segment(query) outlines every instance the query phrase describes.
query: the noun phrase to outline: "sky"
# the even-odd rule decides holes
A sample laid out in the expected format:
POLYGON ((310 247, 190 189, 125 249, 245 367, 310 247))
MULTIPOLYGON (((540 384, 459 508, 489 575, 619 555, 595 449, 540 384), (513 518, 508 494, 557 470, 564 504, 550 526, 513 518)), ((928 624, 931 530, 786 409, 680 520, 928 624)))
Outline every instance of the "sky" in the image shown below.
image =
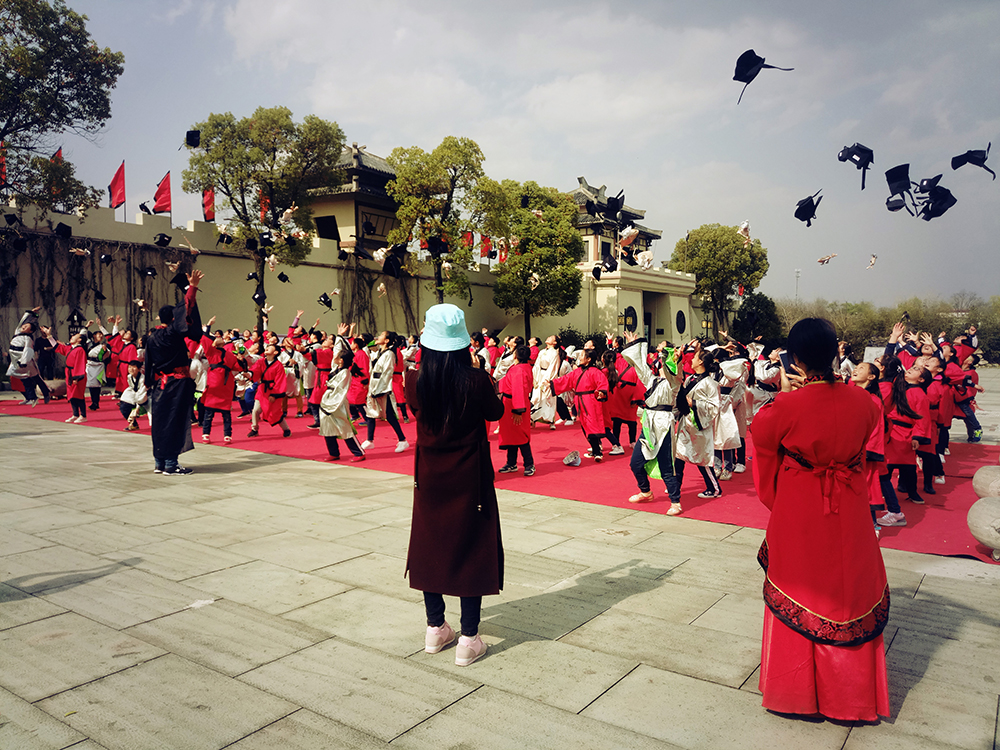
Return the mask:
POLYGON ((181 193, 184 131, 216 111, 247 117, 259 106, 287 106, 297 121, 309 113, 337 122, 351 141, 382 157, 398 146, 432 149, 448 135, 473 138, 484 151, 486 172, 495 179, 531 180, 569 192, 581 176, 612 194, 624 189, 628 205, 646 211, 644 225, 664 233, 654 247, 657 265, 691 229, 713 223, 736 226, 745 220, 767 250, 770 269, 759 290, 779 299, 798 296, 887 305, 912 297, 948 299, 960 290, 988 297, 1000 293, 1000 181, 973 165, 952 171, 950 157, 997 142, 997 153, 986 164, 1000 171, 1000 4, 994 0, 899 0, 820 2, 703 0, 488 2, 476 0, 366 0, 67 0, 69 7, 88 16, 88 29, 99 45, 125 53, 125 71, 112 94, 112 120, 94 142, 67 135, 62 146, 83 181, 104 188, 125 159, 128 222, 170 169, 176 226, 201 217, 199 196, 181 193), (914 181, 939 175, 959 201, 948 213, 929 222, 886 210, 886 169, 907 162, 914 181), (750 47, 772 64, 795 71, 763 70, 736 105, 743 85, 733 80, 736 58, 750 47), (842 148, 857 142, 875 150, 864 192, 857 168, 836 158, 842 148), (797 201, 821 189, 823 198, 811 227, 793 218, 797 201), (838 256, 825 266, 816 259, 834 252, 838 256))

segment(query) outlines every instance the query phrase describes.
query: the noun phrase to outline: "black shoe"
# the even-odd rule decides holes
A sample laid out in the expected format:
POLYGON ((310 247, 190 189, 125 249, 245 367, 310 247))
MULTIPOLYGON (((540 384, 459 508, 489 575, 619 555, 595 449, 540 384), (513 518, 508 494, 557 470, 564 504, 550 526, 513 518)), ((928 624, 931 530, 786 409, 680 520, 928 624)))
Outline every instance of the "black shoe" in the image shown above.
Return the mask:
POLYGON ((247 437, 256 437, 258 434, 258 430, 256 429, 251 429, 248 433, 247 437))
POLYGON ((924 499, 914 492, 908 495, 908 499, 912 502, 916 504, 925 504, 924 499))
POLYGON ((535 467, 533 466, 528 466, 530 467, 525 467, 524 472, 524 476, 526 477, 530 477, 534 475, 535 471, 535 467))
POLYGON ((193 473, 193 469, 187 468, 179 465, 171 470, 164 470, 163 475, 176 476, 189 475, 193 473))
POLYGON ((317 422, 307 425, 308 430, 309 429, 317 429, 317 431, 320 427, 320 424, 317 422))
POLYGON ((498 470, 498 473, 503 474, 513 473, 517 471, 517 466, 515 465, 506 464, 498 470))
POLYGON ((287 429, 283 431, 283 437, 287 438, 287 437, 291 436, 292 433, 290 429, 287 429))
POLYGON ((924 493, 930 495, 936 495, 936 492, 933 487, 927 484, 925 484, 923 488, 924 493))

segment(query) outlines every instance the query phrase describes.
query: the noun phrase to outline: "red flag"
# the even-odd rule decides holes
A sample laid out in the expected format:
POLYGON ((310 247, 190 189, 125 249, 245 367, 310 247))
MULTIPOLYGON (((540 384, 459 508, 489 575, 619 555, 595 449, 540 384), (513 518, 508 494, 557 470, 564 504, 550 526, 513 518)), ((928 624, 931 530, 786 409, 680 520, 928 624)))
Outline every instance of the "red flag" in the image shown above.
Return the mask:
POLYGON ((210 188, 203 191, 203 195, 202 200, 204 221, 209 222, 215 222, 215 214, 214 201, 215 199, 214 188, 210 188))
POLYGON ((465 247, 471 249, 474 243, 474 236, 472 231, 465 231, 462 236, 463 243, 465 247))
POLYGON ((499 263, 506 263, 508 255, 508 247, 506 242, 504 242, 500 245, 499 256, 499 263))
POLYGON ((492 248, 492 242, 490 237, 486 236, 482 236, 481 245, 481 258, 488 258, 490 252, 492 248))
POLYGON ((126 199, 125 190, 125 160, 121 164, 108 187, 109 195, 109 208, 116 209, 125 203, 126 199))
POLYGON ((154 197, 155 202, 152 211, 154 214, 171 212, 170 176, 170 172, 168 171, 157 187, 154 197))
POLYGON ((260 218, 261 222, 266 223, 266 218, 269 207, 269 201, 268 197, 264 195, 262 191, 260 191, 260 218))
POLYGON ((55 163, 59 162, 63 160, 62 147, 60 147, 53 155, 50 159, 50 161, 55 163))

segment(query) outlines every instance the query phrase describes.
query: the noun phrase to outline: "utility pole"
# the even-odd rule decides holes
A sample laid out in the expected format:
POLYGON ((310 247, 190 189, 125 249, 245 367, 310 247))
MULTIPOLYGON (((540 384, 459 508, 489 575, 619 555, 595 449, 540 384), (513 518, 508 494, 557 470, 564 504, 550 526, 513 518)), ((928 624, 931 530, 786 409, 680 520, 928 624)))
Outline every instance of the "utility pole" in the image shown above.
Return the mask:
POLYGON ((795 269, 795 299, 797 303, 799 300, 799 289, 798 291, 799 284, 799 280, 801 273, 801 269, 795 269))

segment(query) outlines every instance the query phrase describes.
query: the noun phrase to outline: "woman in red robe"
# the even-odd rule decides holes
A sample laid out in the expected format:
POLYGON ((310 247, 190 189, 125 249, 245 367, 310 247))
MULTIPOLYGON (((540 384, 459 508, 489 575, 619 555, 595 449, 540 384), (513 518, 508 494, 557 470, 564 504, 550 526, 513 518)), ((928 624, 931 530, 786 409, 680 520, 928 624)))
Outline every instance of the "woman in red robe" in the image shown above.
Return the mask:
POLYGON ((535 468, 530 445, 531 427, 531 395, 533 387, 533 371, 530 362, 531 351, 529 347, 522 345, 515 350, 516 364, 510 368, 498 384, 498 391, 505 408, 504 413, 499 422, 499 448, 506 451, 506 464, 497 471, 502 474, 513 473, 517 468, 517 454, 520 449, 524 467, 524 476, 533 476, 535 468))
POLYGON ((549 385, 543 380, 543 387, 551 387, 553 394, 557 396, 567 391, 572 392, 579 424, 592 449, 585 455, 594 458, 597 463, 603 460, 601 441, 605 436, 604 405, 608 398, 608 381, 597 360, 593 341, 588 339, 583 348, 583 355, 578 368, 565 375, 552 380, 549 385))
MULTIPOLYGON (((57 353, 65 357, 66 396, 72 408, 72 416, 64 421, 78 424, 87 422, 85 397, 86 367, 85 329, 71 336, 68 345, 57 341, 49 335, 49 339, 57 353)), ((43 328, 43 333, 49 330, 43 328)))
POLYGON ((837 354, 837 336, 830 321, 806 318, 791 328, 786 345, 801 373, 782 378, 782 392, 756 415, 752 427, 755 484, 760 499, 772 512, 758 559, 766 574, 764 585, 765 612, 760 679, 764 707, 780 713, 819 714, 835 719, 873 721, 890 711, 882 632, 889 617, 889 591, 882 557, 872 528, 866 479, 866 445, 879 419, 878 409, 868 392, 836 381, 831 367, 837 354))
POLYGON ((248 437, 258 436, 259 423, 261 419, 270 424, 281 428, 284 437, 289 437, 292 433, 285 420, 284 405, 284 397, 286 393, 286 375, 284 366, 277 357, 277 347, 269 343, 265 348, 264 357, 260 358, 251 366, 250 371, 260 383, 256 393, 256 402, 251 416, 252 424, 248 437))

